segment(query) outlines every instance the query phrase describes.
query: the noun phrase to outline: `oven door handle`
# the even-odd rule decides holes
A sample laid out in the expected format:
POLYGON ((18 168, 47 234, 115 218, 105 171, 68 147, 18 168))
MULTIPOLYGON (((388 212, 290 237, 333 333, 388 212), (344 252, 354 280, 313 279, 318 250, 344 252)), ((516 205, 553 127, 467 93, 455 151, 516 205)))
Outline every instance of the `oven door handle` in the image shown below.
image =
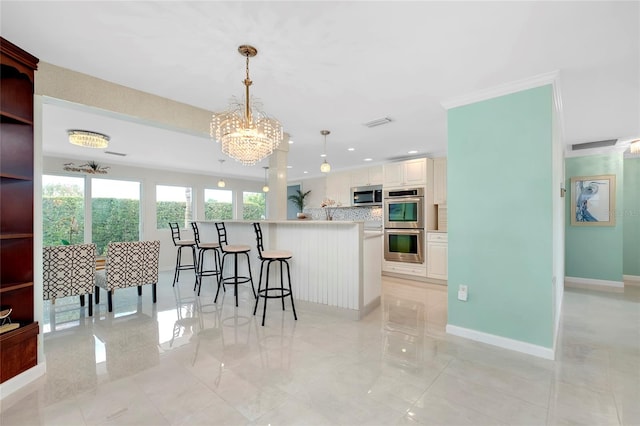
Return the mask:
POLYGON ((422 197, 415 197, 411 196, 409 197, 397 197, 387 198, 383 199, 388 203, 396 201, 405 203, 409 202, 410 203, 412 202, 419 203, 423 202, 424 198, 422 197))
POLYGON ((385 228, 385 233, 403 234, 408 235, 419 235, 425 231, 421 228, 417 229, 409 229, 389 228, 385 228))

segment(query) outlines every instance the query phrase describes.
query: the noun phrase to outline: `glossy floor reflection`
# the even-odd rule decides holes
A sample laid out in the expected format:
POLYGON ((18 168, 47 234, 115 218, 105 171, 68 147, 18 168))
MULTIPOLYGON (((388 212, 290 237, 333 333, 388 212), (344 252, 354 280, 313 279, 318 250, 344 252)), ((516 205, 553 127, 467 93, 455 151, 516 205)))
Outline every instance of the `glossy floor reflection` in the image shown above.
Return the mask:
POLYGON ((213 282, 204 282, 201 297, 194 297, 193 282, 186 273, 176 289, 171 287, 172 273, 162 273, 157 304, 153 306, 148 288, 139 299, 135 289, 118 290, 114 296, 114 314, 107 313, 104 296, 91 319, 81 314, 77 298, 62 299, 52 306, 45 302, 44 338, 48 375, 28 389, 3 401, 0 422, 3 426, 52 424, 71 425, 117 424, 156 425, 184 424, 189 425, 396 425, 400 424, 485 425, 640 424, 640 287, 627 287, 624 293, 606 293, 584 289, 566 289, 557 361, 549 361, 446 335, 447 299, 445 287, 385 278, 381 306, 359 322, 297 306, 299 321, 294 321, 289 304, 283 313, 277 300, 269 306, 265 328, 252 313, 253 303, 251 289, 241 288, 239 308, 235 308, 232 291, 228 291, 220 302, 213 304, 213 282))

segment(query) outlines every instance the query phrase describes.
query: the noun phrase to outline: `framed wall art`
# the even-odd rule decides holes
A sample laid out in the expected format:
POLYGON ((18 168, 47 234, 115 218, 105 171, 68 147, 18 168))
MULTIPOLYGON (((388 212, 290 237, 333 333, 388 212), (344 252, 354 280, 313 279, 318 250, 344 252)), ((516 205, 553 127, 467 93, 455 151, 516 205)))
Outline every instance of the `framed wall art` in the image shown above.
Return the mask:
POLYGON ((598 176, 579 176, 571 178, 571 225, 576 226, 615 226, 615 202, 616 182, 615 175, 600 175, 598 176))

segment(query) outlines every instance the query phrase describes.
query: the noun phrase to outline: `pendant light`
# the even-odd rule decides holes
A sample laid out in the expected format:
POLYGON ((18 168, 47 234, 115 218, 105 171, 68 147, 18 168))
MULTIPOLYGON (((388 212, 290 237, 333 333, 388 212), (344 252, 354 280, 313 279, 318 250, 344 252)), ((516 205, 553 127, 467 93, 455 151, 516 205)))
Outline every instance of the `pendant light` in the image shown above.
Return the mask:
POLYGON ((210 126, 210 135, 220 143, 222 152, 237 161, 248 166, 253 165, 272 154, 279 145, 283 139, 283 128, 279 121, 269 117, 255 105, 252 105, 249 92, 252 81, 249 76, 249 58, 256 56, 258 52, 255 47, 248 45, 240 45, 238 51, 246 60, 246 76, 243 83, 245 87, 245 95, 244 104, 233 101, 228 110, 222 113, 214 114, 210 126))
POLYGON ((324 159, 323 163, 321 164, 320 171, 323 173, 329 173, 331 169, 331 168, 330 164, 326 161, 326 138, 329 133, 330 135, 330 130, 321 130, 320 132, 324 137, 324 152, 322 156, 324 159))
POLYGON ((265 178, 264 185, 262 189, 262 191, 266 193, 269 192, 269 188, 270 189, 268 185, 267 175, 269 167, 267 166, 262 167, 265 169, 265 178))
MULTIPOLYGON (((219 178, 217 185, 220 188, 224 188, 226 185, 225 181, 223 180, 222 176, 219 178)), ((222 169, 223 163, 226 161, 223 159, 221 159, 217 161, 221 162, 220 163, 220 174, 222 175, 222 169)))

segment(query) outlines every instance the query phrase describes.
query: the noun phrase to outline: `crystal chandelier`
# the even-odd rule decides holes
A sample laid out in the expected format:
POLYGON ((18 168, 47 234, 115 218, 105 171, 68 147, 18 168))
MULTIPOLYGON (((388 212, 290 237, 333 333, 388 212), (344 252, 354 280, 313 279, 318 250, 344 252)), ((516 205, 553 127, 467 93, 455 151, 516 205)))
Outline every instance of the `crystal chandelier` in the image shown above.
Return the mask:
POLYGON ((257 49, 248 45, 243 45, 238 48, 239 53, 246 57, 245 99, 243 104, 237 102, 232 104, 228 110, 222 113, 214 114, 210 126, 210 135, 218 141, 221 145, 222 152, 244 165, 253 165, 272 154, 283 139, 283 132, 282 125, 276 120, 268 117, 256 108, 252 111, 250 103, 249 87, 252 83, 249 77, 249 58, 257 55, 257 49))
POLYGON ((326 136, 331 133, 330 132, 329 130, 321 130, 320 134, 324 136, 324 151, 322 155, 324 159, 323 163, 321 165, 320 169, 322 173, 329 173, 331 169, 331 168, 330 164, 326 161, 326 136))
POLYGON ((83 130, 71 129, 67 131, 70 143, 76 145, 83 147, 94 148, 107 148, 110 138, 110 137, 104 134, 96 132, 83 130))

